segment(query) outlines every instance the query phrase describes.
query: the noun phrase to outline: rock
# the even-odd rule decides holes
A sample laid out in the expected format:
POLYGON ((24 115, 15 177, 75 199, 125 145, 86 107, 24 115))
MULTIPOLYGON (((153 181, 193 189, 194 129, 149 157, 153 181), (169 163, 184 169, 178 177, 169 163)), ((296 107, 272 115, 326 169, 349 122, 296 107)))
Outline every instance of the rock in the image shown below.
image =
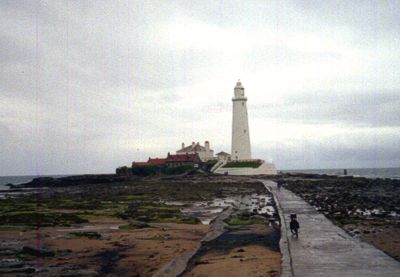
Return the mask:
POLYGON ((99 276, 98 272, 91 270, 69 270, 59 275, 62 277, 74 277, 78 276, 87 277, 93 276, 91 277, 99 276))
POLYGON ((239 249, 235 252, 245 252, 245 250, 241 248, 242 249, 239 249))
POLYGON ((0 268, 20 268, 24 266, 24 262, 21 261, 17 259, 4 259, 0 261, 0 268))
POLYGON ((354 229, 353 232, 355 234, 360 234, 360 231, 358 229, 354 229))
POLYGON ((0 256, 9 256, 17 254, 18 251, 13 249, 0 249, 0 256))
POLYGON ((35 271, 36 270, 32 267, 31 267, 25 266, 27 267, 15 268, 0 268, 0 273, 20 273, 33 274, 35 271))
POLYGON ((55 252, 50 250, 48 250, 41 248, 36 248, 28 246, 24 246, 21 252, 22 254, 26 254, 38 257, 53 257, 55 256, 55 252))

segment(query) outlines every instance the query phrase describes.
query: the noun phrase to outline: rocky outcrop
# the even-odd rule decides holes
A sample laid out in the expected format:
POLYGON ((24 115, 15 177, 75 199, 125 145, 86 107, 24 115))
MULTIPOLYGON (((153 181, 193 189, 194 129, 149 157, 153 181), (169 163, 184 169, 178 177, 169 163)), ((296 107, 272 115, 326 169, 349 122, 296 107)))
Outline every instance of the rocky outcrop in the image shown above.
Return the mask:
POLYGON ((35 178, 31 181, 27 183, 16 185, 9 184, 8 186, 11 188, 28 188, 51 187, 58 187, 79 185, 92 184, 97 184, 114 183, 126 181, 131 179, 134 177, 120 176, 113 174, 101 174, 99 175, 81 175, 62 177, 58 178, 48 177, 41 177, 35 178))

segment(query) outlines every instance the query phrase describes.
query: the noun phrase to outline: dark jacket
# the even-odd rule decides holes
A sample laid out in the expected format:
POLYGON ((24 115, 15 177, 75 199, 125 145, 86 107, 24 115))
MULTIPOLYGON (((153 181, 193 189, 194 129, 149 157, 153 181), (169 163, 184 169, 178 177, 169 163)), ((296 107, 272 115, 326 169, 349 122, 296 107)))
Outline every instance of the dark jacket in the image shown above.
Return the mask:
POLYGON ((294 221, 293 219, 290 223, 290 229, 299 229, 300 226, 299 225, 298 221, 294 219, 294 221))

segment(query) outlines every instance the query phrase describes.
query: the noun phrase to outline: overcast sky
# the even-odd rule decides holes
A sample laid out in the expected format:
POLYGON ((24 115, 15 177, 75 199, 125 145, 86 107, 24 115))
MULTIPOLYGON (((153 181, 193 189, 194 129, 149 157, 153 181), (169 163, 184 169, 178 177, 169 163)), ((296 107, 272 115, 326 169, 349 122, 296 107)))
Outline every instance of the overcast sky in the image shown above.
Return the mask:
POLYGON ((0 175, 101 173, 112 172, 118 166, 176 151, 182 142, 210 140, 213 150, 230 152, 233 89, 238 78, 242 81, 248 100, 248 110, 253 157, 274 161, 279 169, 375 167, 394 167, 400 165, 400 16, 400 1, 231 1, 33 1, 1 0, 0 8, 0 175))

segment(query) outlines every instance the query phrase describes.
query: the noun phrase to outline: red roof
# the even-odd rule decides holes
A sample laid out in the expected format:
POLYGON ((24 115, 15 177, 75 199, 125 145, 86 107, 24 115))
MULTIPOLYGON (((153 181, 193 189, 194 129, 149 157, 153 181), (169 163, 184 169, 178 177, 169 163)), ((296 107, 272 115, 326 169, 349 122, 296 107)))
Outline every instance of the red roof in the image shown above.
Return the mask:
POLYGON ((158 165, 164 164, 166 163, 166 159, 164 158, 155 158, 153 159, 149 157, 148 161, 146 162, 132 162, 132 166, 141 166, 158 165))
POLYGON ((149 164, 164 164, 166 163, 166 159, 164 158, 153 158, 155 159, 149 158, 147 162, 149 164))
POLYGON ((144 166, 149 165, 147 162, 132 162, 132 166, 144 166))
POLYGON ((174 155, 169 155, 166 160, 166 162, 185 162, 196 161, 198 158, 198 154, 182 154, 184 155, 172 154, 174 155))
POLYGON ((168 162, 171 163, 178 162, 196 162, 200 161, 200 159, 197 153, 193 153, 195 154, 172 154, 174 155, 169 154, 166 158, 149 158, 147 162, 132 162, 132 166, 143 166, 156 165, 160 165, 164 164, 168 162))

